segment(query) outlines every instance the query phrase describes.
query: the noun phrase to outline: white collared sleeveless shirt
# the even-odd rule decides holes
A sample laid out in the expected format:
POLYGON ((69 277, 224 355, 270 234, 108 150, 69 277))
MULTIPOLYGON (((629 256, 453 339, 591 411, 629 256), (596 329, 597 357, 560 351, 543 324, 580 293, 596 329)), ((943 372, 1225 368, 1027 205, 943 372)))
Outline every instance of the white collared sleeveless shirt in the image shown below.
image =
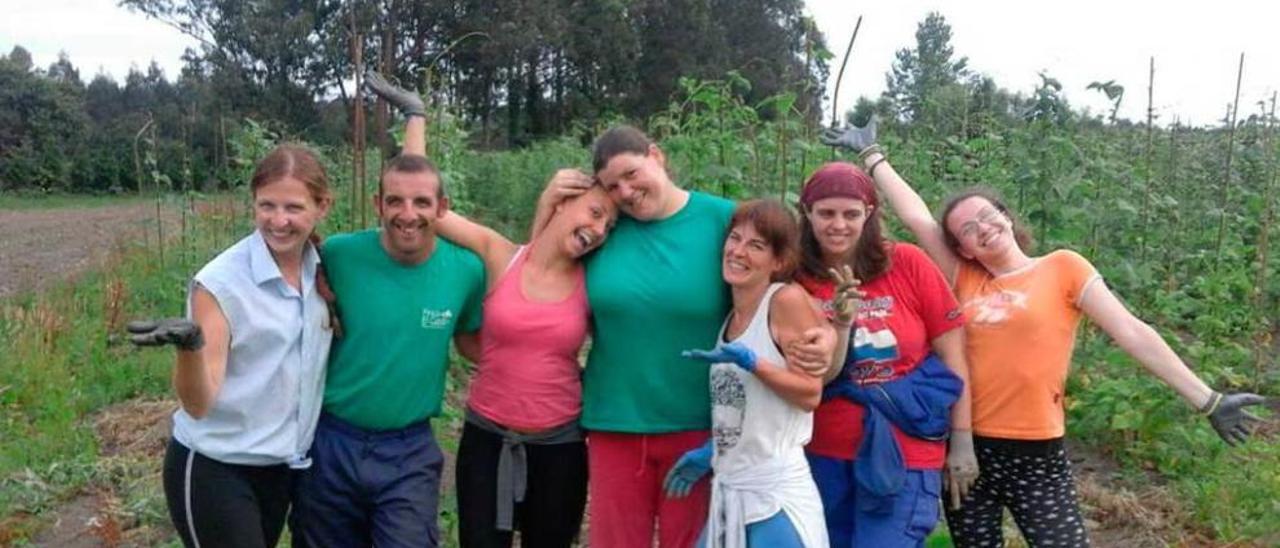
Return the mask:
MULTIPOLYGON (((193 278, 190 289, 198 285, 208 291, 218 303, 230 329, 230 343, 224 380, 208 415, 198 420, 180 408, 174 415, 174 438, 195 452, 218 461, 231 464, 261 466, 285 464, 298 469, 311 465, 307 453, 312 442, 322 402, 326 363, 332 335, 327 305, 314 286, 320 257, 313 245, 307 243, 302 262, 301 292, 286 283, 261 234, 256 230, 208 262, 193 278)), ((192 316, 188 299, 188 319, 192 316)))

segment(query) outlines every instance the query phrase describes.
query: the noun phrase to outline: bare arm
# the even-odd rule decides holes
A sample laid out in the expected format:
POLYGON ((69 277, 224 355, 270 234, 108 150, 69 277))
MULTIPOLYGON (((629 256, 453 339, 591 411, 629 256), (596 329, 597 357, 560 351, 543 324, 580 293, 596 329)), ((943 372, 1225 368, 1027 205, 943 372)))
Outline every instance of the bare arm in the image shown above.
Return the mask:
POLYGON ((964 386, 960 397, 952 407, 951 424, 952 428, 958 430, 972 430, 971 395, 969 371, 964 349, 964 330, 960 327, 956 327, 934 338, 930 345, 951 371, 963 381, 964 386))
POLYGON ((425 116, 419 115, 411 115, 407 117, 401 153, 404 154, 426 156, 427 149, 426 144, 426 120, 425 116))
POLYGON ((876 152, 865 158, 865 167, 875 166, 872 175, 877 187, 889 203, 894 213, 913 234, 919 244, 938 266, 948 281, 954 282, 958 264, 958 259, 946 242, 943 233, 944 229, 932 215, 928 207, 920 196, 896 171, 881 153, 876 152))
POLYGON ((834 380, 843 371, 843 367, 848 355, 852 325, 839 325, 832 322, 832 326, 835 330, 837 338, 836 342, 836 346, 832 356, 831 367, 823 376, 822 380, 824 385, 834 380))
POLYGON ((506 266, 517 251, 517 245, 493 229, 471 220, 450 210, 436 222, 437 231, 441 236, 474 252, 484 261, 489 278, 490 284, 506 270, 506 266))
MULTIPOLYGON (((778 291, 770 303, 770 332, 781 348, 786 348, 791 344, 802 339, 806 330, 822 326, 825 322, 814 308, 806 292, 797 285, 791 284, 778 291)), ((806 410, 815 409, 821 402, 823 380, 789 363, 782 364, 762 363, 755 369, 756 376, 768 387, 792 404, 806 410)))
POLYGON ((172 378, 172 382, 183 409, 194 418, 201 419, 212 409, 224 380, 230 340, 229 325, 217 302, 211 294, 201 286, 196 285, 193 290, 191 307, 193 319, 203 333, 205 344, 201 349, 195 351, 177 350, 177 361, 172 378))
POLYGON ((1207 403, 1212 393, 1212 389, 1196 376, 1152 327, 1132 314, 1102 280, 1097 280, 1086 289, 1080 303, 1081 309, 1127 353, 1144 366, 1147 370, 1173 389, 1193 408, 1200 409, 1207 403))

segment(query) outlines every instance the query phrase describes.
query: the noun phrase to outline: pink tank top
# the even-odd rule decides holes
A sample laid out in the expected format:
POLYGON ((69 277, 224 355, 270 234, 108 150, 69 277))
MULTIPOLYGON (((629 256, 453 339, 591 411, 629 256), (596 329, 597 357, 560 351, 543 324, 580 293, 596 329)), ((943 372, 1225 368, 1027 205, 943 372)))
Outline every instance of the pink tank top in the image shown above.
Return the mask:
POLYGON ((581 374, 578 355, 588 332, 590 317, 583 268, 579 268, 573 275, 577 285, 569 297, 557 302, 535 302, 526 298, 522 289, 521 274, 529 254, 527 246, 522 246, 483 304, 483 321, 480 333, 481 359, 470 385, 468 406, 486 418, 509 428, 528 431, 548 429, 577 419, 581 411, 581 374))

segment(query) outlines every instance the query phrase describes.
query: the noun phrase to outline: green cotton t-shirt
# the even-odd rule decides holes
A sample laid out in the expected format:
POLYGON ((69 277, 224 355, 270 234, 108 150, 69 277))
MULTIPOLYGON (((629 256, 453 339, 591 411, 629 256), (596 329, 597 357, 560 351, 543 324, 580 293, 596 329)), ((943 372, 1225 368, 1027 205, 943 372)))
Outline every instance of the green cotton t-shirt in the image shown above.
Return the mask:
POLYGON ((658 221, 644 222, 622 217, 604 245, 589 258, 586 271, 588 294, 593 318, 594 338, 584 375, 583 427, 594 430, 633 433, 662 433, 706 429, 710 426, 708 363, 680 357, 684 349, 711 348, 732 301, 721 274, 722 247, 735 203, 724 199, 692 191, 687 204, 674 215, 658 221))
POLYGON ((378 431, 404 428, 440 413, 450 341, 455 331, 470 332, 479 329, 485 282, 484 266, 475 254, 438 236, 432 253, 426 262, 408 267, 395 261, 381 247, 378 229, 329 237, 323 246, 323 262, 330 285, 337 296, 343 337, 334 339, 329 358, 323 410, 359 428, 378 431))

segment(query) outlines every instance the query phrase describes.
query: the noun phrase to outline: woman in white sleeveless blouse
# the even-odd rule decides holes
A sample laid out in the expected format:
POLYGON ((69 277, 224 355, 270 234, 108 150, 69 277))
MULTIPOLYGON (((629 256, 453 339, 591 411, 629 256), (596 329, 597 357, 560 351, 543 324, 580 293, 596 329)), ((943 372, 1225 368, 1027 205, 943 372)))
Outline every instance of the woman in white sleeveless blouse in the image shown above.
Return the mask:
POLYGON ((786 283, 798 260, 798 231, 794 217, 780 202, 756 199, 737 206, 723 250, 722 276, 732 289, 733 308, 720 333, 716 349, 689 351, 685 355, 711 361, 710 378, 712 405, 712 439, 704 447, 690 451, 668 473, 666 485, 668 496, 683 496, 699 478, 713 468, 711 512, 699 545, 708 546, 824 547, 828 546, 821 502, 802 450, 812 431, 812 410, 819 404, 823 380, 786 361, 783 350, 798 340, 803 330, 826 324, 801 287, 786 283))

